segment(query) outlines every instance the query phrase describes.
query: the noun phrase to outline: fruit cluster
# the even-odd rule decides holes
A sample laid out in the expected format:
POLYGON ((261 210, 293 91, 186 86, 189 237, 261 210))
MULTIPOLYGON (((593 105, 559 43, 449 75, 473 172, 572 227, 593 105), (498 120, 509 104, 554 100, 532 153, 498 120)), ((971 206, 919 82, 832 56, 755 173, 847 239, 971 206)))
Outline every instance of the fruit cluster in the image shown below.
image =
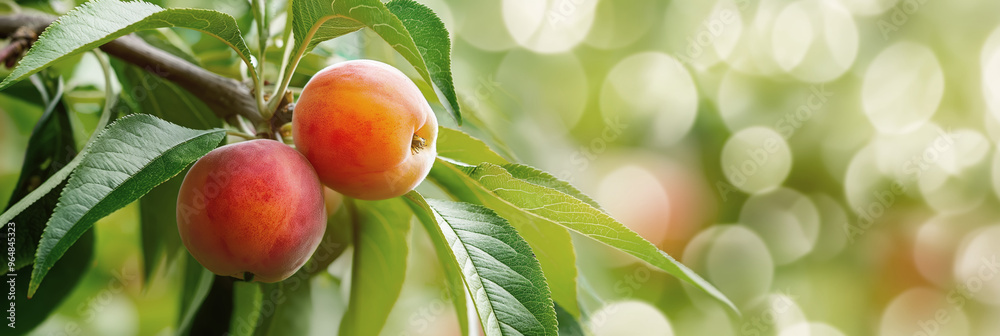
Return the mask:
POLYGON ((416 187, 428 174, 436 156, 437 121, 431 108, 416 85, 398 69, 377 61, 361 60, 338 63, 321 70, 305 86, 295 106, 292 123, 295 149, 278 141, 261 139, 239 142, 217 148, 196 162, 184 178, 177 201, 177 217, 179 232, 183 242, 194 258, 214 273, 246 280, 276 282, 288 278, 304 264, 316 249, 326 228, 327 211, 324 200, 338 193, 357 199, 378 200, 401 196, 416 187), (324 191, 323 185, 336 192, 324 191))

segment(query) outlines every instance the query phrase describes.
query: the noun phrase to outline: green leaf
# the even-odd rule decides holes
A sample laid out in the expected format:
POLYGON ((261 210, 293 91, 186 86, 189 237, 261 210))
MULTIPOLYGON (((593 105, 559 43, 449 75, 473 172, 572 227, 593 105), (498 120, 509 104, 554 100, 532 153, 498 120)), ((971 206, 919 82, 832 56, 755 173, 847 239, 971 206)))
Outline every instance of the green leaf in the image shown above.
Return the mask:
MULTIPOLYGON (((26 196, 39 184, 53 175, 76 156, 76 145, 70 128, 69 113, 62 99, 62 80, 40 76, 34 81, 47 105, 43 114, 36 124, 29 140, 21 172, 7 208, 26 196)), ((15 273, 16 297, 11 301, 17 305, 17 328, 12 329, 10 336, 27 334, 47 319, 71 293, 82 278, 91 264, 94 242, 94 231, 87 231, 69 251, 70 256, 61 260, 54 265, 51 272, 57 279, 41 287, 42 291, 29 301, 23 293, 27 293, 31 272, 24 270, 15 273)), ((66 184, 61 182, 56 188, 18 214, 12 221, 4 223, 2 232, 7 233, 12 229, 15 234, 14 243, 17 248, 14 256, 15 270, 33 263, 33 253, 44 230, 44 223, 55 207, 61 190, 66 184)))
POLYGON ((43 32, 7 78, 0 85, 1 90, 64 58, 95 48, 117 38, 139 30, 173 27, 187 28, 203 32, 219 39, 234 49, 251 69, 250 53, 233 16, 212 10, 175 8, 165 9, 156 5, 140 1, 123 2, 115 0, 94 0, 78 6, 54 22, 43 32))
POLYGON ((463 272, 465 283, 471 294, 486 334, 490 336, 505 335, 557 335, 557 319, 549 289, 539 263, 535 258, 530 247, 510 224, 488 208, 472 204, 429 199, 425 201, 428 207, 424 210, 432 214, 463 272))
MULTIPOLYGON (((149 71, 117 59, 112 59, 111 62, 122 88, 116 111, 124 111, 151 114, 167 121, 187 128, 202 129, 221 127, 222 123, 203 102, 175 84, 151 73, 159 70, 154 68, 149 71), (163 111, 169 107, 171 111, 163 111)), ((170 265, 178 254, 181 244, 176 224, 176 200, 182 179, 172 179, 153 189, 139 200, 140 211, 142 246, 144 266, 143 278, 148 279, 162 262, 170 265)))
POLYGON ((561 306, 556 304, 555 308, 559 325, 559 336, 585 336, 587 335, 579 321, 570 313, 561 306))
MULTIPOLYGON (((537 216, 515 206, 500 198, 466 175, 437 169, 432 172, 432 180, 438 181, 454 197, 462 201, 487 206, 512 223, 536 253, 552 290, 553 299, 572 315, 576 317, 580 316, 576 282, 577 271, 575 263, 576 259, 571 236, 567 230, 548 220, 537 216)), ((461 131, 441 127, 439 131, 438 156, 475 164, 482 163, 490 163, 501 165, 515 177, 528 182, 555 189, 575 197, 599 209, 597 203, 571 185, 555 178, 549 174, 530 167, 516 164, 510 164, 481 141, 461 131)))
MULTIPOLYGON (((397 16, 409 32, 427 67, 428 72, 437 94, 446 100, 443 105, 456 120, 457 124, 462 125, 460 109, 455 90, 451 70, 451 41, 448 32, 440 18, 429 8, 412 0, 393 0, 386 4, 388 10, 397 16)), ((410 60, 413 65, 418 65, 410 60)))
POLYGON ((150 114, 162 119, 180 126, 195 129, 208 129, 222 126, 222 122, 205 103, 195 97, 191 93, 168 80, 155 74, 163 71, 152 66, 149 71, 126 62, 112 58, 111 63, 122 87, 120 100, 125 106, 116 106, 116 111, 120 111, 126 106, 129 113, 141 113, 150 114))
POLYGON ((92 143, 80 164, 70 177, 57 205, 43 233, 36 255, 36 261, 28 294, 32 295, 50 268, 82 234, 99 219, 136 200, 161 183, 175 176, 196 160, 218 146, 225 137, 225 131, 220 129, 206 130, 193 130, 177 126, 147 114, 135 114, 120 119, 111 125, 92 143))
MULTIPOLYGON (((441 163, 450 161, 440 159, 431 172, 430 179, 440 185, 453 197, 464 202, 483 205, 492 209, 512 224, 529 244, 536 255, 552 291, 552 298, 574 316, 579 317, 580 312, 577 294, 577 279, 576 257, 571 235, 568 230, 550 220, 531 213, 500 197, 474 179, 451 166, 441 163)), ((463 165, 456 162, 455 165, 463 165)))
POLYGON ((143 260, 143 279, 147 284, 153 274, 162 264, 171 265, 179 254, 182 245, 177 227, 176 216, 176 202, 182 179, 171 179, 154 188, 141 198, 139 202, 141 239, 143 260))
POLYGON ((229 332, 230 324, 225 322, 230 320, 233 315, 237 301, 235 294, 234 278, 225 276, 213 275, 214 279, 208 292, 201 304, 196 311, 192 320, 189 335, 223 335, 229 332))
POLYGON ((326 273, 328 268, 353 242, 353 224, 350 211, 345 210, 342 205, 335 213, 328 213, 327 226, 320 244, 309 260, 303 268, 310 272, 311 275, 326 273))
MULTIPOLYGON (((43 181, 48 179, 76 156, 76 145, 71 128, 68 109, 62 99, 62 80, 52 84, 47 89, 44 84, 39 88, 44 96, 48 96, 49 103, 42 116, 36 124, 29 139, 20 173, 13 192, 5 209, 9 209, 16 203, 25 197, 43 181)), ((18 247, 14 254, 15 270, 33 263, 34 253, 44 229, 44 224, 54 209, 65 183, 61 183, 56 187, 10 220, 1 222, 6 233, 8 223, 15 223, 15 245, 18 247)))
POLYGON ((439 157, 443 157, 471 164, 477 164, 486 162, 501 165, 506 164, 509 162, 494 151, 484 142, 462 131, 445 127, 439 127, 438 137, 436 147, 439 157))
MULTIPOLYGON (((452 176, 457 173, 465 174, 493 194, 515 207, 547 221, 561 226, 628 253, 696 287, 719 300, 734 311, 739 312, 729 299, 697 274, 598 208, 588 202, 556 189, 545 186, 553 183, 537 184, 515 177, 507 168, 489 163, 471 166, 452 161, 438 159, 431 173, 432 177, 440 181, 444 185, 451 188, 461 188, 452 176)), ((519 175, 527 176, 523 170, 519 175)), ((516 170, 518 167, 506 166, 516 170)), ((528 175, 538 177, 538 174, 528 175)))
POLYGON ((401 291, 405 276, 411 213, 400 198, 374 202, 345 199, 345 205, 354 219, 354 255, 351 277, 350 298, 347 311, 340 326, 340 335, 378 335, 401 291))
POLYGON ((178 325, 178 334, 184 335, 189 333, 196 314, 204 301, 213 285, 213 282, 215 278, 214 274, 203 267, 189 254, 186 251, 182 253, 186 256, 185 260, 184 279, 181 298, 178 325))
POLYGON ((302 268, 290 278, 278 283, 268 284, 262 284, 264 308, 260 310, 262 322, 253 335, 261 336, 302 335, 310 335, 311 319, 313 313, 312 286, 309 273, 302 268), (273 310, 266 307, 273 306, 273 310))
POLYGON ((233 281, 233 310, 231 315, 228 335, 239 336, 250 336, 254 335, 256 327, 259 323, 264 302, 263 285, 255 282, 233 281))
MULTIPOLYGON (((341 1, 321 0, 297 0, 291 2, 291 23, 294 42, 294 49, 298 51, 299 57, 314 49, 317 44, 358 30, 365 27, 365 23, 359 18, 352 17, 350 11, 344 9, 348 1, 341 1)), ((379 8, 385 7, 380 2, 370 11, 378 12, 379 8)), ((357 13, 353 15, 363 15, 370 20, 372 15, 365 13, 357 13)))
POLYGON ((138 31, 134 33, 147 43, 157 48, 167 52, 197 66, 201 66, 200 62, 189 45, 178 35, 176 31, 170 30, 162 30, 152 30, 138 31))
POLYGON ((506 164, 501 166, 508 171, 513 177, 523 180, 529 183, 548 188, 558 191, 573 197, 599 210, 603 211, 599 204, 588 196, 577 189, 567 182, 560 180, 548 173, 529 166, 518 164, 506 164))
POLYGON ((112 107, 115 101, 115 96, 111 87, 112 80, 110 75, 111 71, 105 56, 101 53, 95 51, 95 55, 102 66, 106 85, 105 92, 106 93, 104 107, 100 118, 93 133, 88 140, 81 153, 64 165, 43 182, 22 198, 8 207, 0 216, 0 223, 6 223, 35 203, 50 193, 54 189, 62 190, 64 182, 75 168, 79 165, 83 158, 85 153, 93 142, 111 119, 114 114, 112 107))
MULTIPOLYGON (((298 0, 292 2, 292 24, 295 54, 292 64, 297 64, 299 59, 319 43, 367 27, 379 35, 411 64, 426 83, 436 84, 437 90, 450 102, 446 104, 457 120, 461 121, 450 73, 450 43, 447 34, 436 15, 428 16, 428 10, 405 4, 394 5, 412 22, 405 24, 379 0, 298 0), (407 26, 412 26, 419 29, 420 33, 419 37, 429 41, 417 45, 407 26), (431 57, 431 69, 425 61, 424 53, 431 57)), ((291 66, 288 71, 294 70, 295 66, 291 66)))
POLYGON ((429 235, 444 274, 449 295, 458 318, 461 335, 466 336, 469 330, 468 326, 466 292, 462 276, 462 270, 451 251, 451 247, 433 215, 425 199, 417 191, 411 191, 404 196, 408 204, 429 235))
MULTIPOLYGON (((4 335, 10 336, 27 334, 47 319, 73 291, 77 285, 84 276, 92 263, 92 258, 94 250, 94 230, 88 230, 70 249, 67 257, 60 260, 54 265, 50 273, 53 277, 53 280, 40 287, 39 293, 30 299, 23 295, 27 290, 31 273, 25 270, 17 273, 16 280, 16 290, 17 296, 15 300, 16 308, 16 328, 11 329, 9 334, 6 329, 4 335)), ((0 326, 1 329, 7 326, 0 326)))

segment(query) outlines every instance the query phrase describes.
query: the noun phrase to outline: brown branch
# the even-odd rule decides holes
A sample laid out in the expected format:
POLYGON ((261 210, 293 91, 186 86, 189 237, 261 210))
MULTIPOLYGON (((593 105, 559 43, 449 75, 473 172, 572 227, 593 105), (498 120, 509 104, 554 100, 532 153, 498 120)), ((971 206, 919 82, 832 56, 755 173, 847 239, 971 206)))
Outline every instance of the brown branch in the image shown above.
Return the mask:
MULTIPOLYGON (((260 124, 264 121, 257 109, 256 101, 251 94, 251 90, 237 80, 218 75, 153 46, 133 35, 119 38, 100 47, 104 51, 110 55, 140 67, 153 74, 175 83, 203 101, 220 119, 229 120, 232 115, 240 114, 256 124, 260 124)), ((0 38, 10 37, 19 27, 27 27, 39 34, 55 19, 51 16, 35 14, 15 14, 0 16, 0 38)))

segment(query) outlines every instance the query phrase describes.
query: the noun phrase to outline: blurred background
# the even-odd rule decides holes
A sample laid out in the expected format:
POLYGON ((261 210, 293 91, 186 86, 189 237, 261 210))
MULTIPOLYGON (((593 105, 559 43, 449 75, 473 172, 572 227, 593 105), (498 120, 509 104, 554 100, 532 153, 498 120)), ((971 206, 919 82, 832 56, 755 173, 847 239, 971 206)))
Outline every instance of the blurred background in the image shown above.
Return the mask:
MULTIPOLYGON (((436 11, 452 33, 456 87, 468 121, 462 129, 487 141, 498 152, 566 179, 593 197, 612 215, 709 280, 741 308, 743 316, 728 315, 722 306, 669 276, 599 243, 576 238, 582 304, 594 335, 1000 335, 1000 155, 995 147, 1000 133, 1000 2, 977 0, 703 0, 419 0, 436 11)), ((100 335, 172 334, 182 266, 161 267, 147 282, 142 279, 138 206, 132 205, 97 223, 95 261, 80 285, 36 334, 72 334, 67 326, 100 335)), ((426 234, 414 228, 407 282, 382 335, 457 335, 457 324, 426 234)), ((16 179, 30 130, 42 110, 7 91, 0 94, 0 201, 6 200, 16 179)), ((301 87, 316 70, 340 60, 363 57, 388 61, 414 74, 378 37, 362 31, 322 44, 300 66, 292 86, 301 87)), ((60 66, 69 87, 67 95, 82 137, 94 125, 105 87, 91 54, 60 66)), ((346 305, 347 287, 341 284, 350 267, 343 256, 331 266, 329 274, 313 279, 314 335, 332 334, 346 305)), ((163 39, 187 47, 197 63, 236 78, 242 76, 241 63, 224 45, 190 30, 162 30, 163 39)), ((248 22, 249 7, 244 1, 164 0, 163 6, 213 8, 248 22)), ((75 3, 55 0, 8 5, 61 14, 75 3)), ((456 126, 439 105, 434 106, 443 125, 456 126)), ((271 30, 281 31, 280 17, 271 30)))

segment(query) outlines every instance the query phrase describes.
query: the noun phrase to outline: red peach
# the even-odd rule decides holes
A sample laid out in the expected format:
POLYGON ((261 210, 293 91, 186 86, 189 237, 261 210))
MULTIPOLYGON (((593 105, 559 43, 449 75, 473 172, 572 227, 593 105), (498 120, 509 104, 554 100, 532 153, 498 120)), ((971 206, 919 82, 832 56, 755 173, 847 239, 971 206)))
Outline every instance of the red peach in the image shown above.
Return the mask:
POLYGON ((179 191, 177 207, 178 229, 183 242, 193 257, 205 267, 214 273, 246 280, 250 277, 260 282, 276 282, 288 278, 305 263, 318 246, 327 225, 323 189, 314 170, 303 156, 287 145, 271 140, 253 140, 227 145, 213 150, 195 163, 185 177, 179 191))

